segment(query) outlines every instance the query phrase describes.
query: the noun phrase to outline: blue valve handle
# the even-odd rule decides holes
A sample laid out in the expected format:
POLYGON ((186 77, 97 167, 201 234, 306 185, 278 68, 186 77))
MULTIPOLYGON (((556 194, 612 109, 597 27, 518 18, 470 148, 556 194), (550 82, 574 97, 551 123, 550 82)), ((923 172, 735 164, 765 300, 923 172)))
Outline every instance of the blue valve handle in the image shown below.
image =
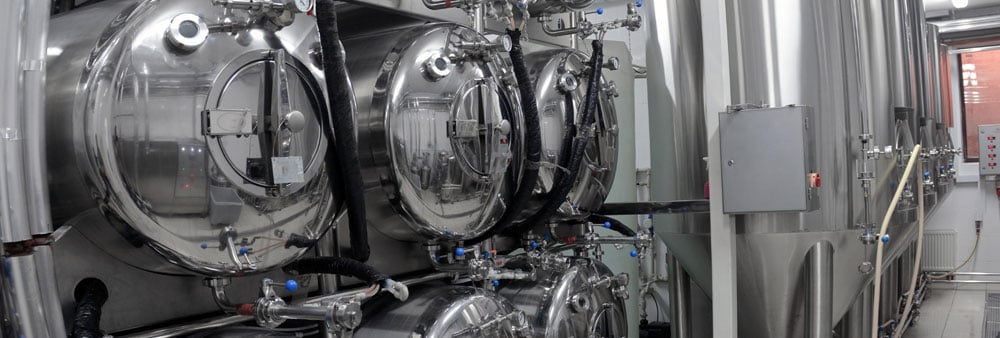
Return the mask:
POLYGON ((483 254, 484 259, 489 259, 491 255, 490 256, 490 252, 486 251, 484 251, 483 254))
POLYGON ((206 243, 201 243, 200 246, 201 249, 206 249, 208 248, 208 244, 206 243))
POLYGON ((239 254, 241 255, 245 255, 248 254, 249 250, 249 248, 245 247, 241 247, 239 250, 239 254))
POLYGON ((500 281, 498 280, 494 280, 493 279, 492 284, 494 287, 498 287, 500 285, 500 281))
POLYGON ((607 221, 603 223, 604 228, 610 229, 612 224, 611 223, 610 221, 607 221))
POLYGON ((629 251, 631 252, 629 253, 631 257, 636 257, 638 256, 638 252, 635 250, 631 250, 633 251, 629 251))
POLYGON ((539 246, 540 245, 536 242, 533 241, 530 243, 530 247, 533 249, 537 249, 539 246))
POLYGON ((635 4, 637 6, 635 7, 640 7, 640 9, 643 5, 643 4, 642 0, 637 0, 635 4))
POLYGON ((881 239, 883 243, 888 243, 890 240, 890 236, 887 234, 881 238, 881 239))
POLYGON ((465 254, 465 249, 463 248, 456 248, 455 251, 455 255, 459 257, 463 257, 465 254))
POLYGON ((294 292, 298 290, 299 286, 299 285, 296 280, 289 280, 284 283, 284 288, 290 292, 294 292))
POLYGON ((603 15, 604 13, 604 9, 602 7, 598 7, 600 8, 597 8, 596 13, 599 15, 603 15))

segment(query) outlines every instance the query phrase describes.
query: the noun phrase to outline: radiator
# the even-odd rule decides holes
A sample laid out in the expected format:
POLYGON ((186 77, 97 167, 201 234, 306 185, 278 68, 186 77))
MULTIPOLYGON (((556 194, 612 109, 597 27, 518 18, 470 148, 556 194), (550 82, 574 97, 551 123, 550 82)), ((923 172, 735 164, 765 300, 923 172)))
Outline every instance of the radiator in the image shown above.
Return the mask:
POLYGON ((949 271, 955 267, 956 263, 955 257, 956 253, 956 232, 952 230, 947 231, 925 231, 924 238, 922 260, 921 266, 924 271, 949 271))

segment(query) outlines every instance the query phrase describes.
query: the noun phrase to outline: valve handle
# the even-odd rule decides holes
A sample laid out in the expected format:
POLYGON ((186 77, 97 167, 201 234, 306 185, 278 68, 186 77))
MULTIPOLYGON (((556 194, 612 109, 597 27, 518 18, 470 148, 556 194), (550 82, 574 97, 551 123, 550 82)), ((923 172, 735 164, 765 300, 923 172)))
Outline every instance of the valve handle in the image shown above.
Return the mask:
POLYGON ((298 282, 296 280, 292 279, 291 280, 287 280, 284 284, 285 289, 289 291, 290 292, 294 292, 298 290, 299 286, 298 282))

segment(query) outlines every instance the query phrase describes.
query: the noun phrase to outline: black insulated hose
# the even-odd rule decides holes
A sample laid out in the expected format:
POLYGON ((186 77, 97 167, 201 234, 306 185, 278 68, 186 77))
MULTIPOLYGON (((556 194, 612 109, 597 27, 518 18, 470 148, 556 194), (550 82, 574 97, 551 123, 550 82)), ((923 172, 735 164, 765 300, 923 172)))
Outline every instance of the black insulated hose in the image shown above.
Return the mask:
POLYGON ((592 223, 596 223, 604 225, 610 225, 609 229, 627 237, 634 237, 637 235, 636 231, 620 221, 614 218, 609 217, 602 215, 593 214, 588 217, 588 221, 592 223))
POLYGON ((88 278, 81 281, 77 286, 74 292, 74 296, 76 301, 76 313, 73 321, 72 338, 98 338, 105 337, 100 327, 102 308, 109 296, 108 290, 103 282, 95 278, 88 278))
MULTIPOLYGON (((603 43, 599 40, 594 40, 592 44, 593 52, 589 61, 589 66, 591 71, 586 92, 584 110, 580 122, 583 129, 578 131, 572 143, 572 151, 569 160, 561 170, 567 171, 554 185, 549 197, 537 214, 530 218, 518 227, 518 231, 522 232, 528 228, 549 221, 566 199, 576 182, 585 153, 593 135, 593 126, 596 121, 596 112, 598 108, 598 100, 603 59, 603 43)), ((564 143, 563 147, 569 146, 564 143)))
MULTIPOLYGON (((352 89, 347 72, 345 51, 340 39, 334 0, 319 0, 316 4, 316 15, 322 49, 322 59, 331 108, 331 115, 327 120, 331 125, 324 127, 331 128, 335 137, 336 157, 340 175, 331 172, 330 180, 341 179, 345 190, 351 249, 350 257, 362 262, 367 261, 370 255, 367 232, 367 221, 363 182, 359 160, 357 141, 355 137, 353 96, 352 89)), ((332 143, 334 138, 329 138, 332 143)))
POLYGON ((534 89, 525 64, 523 50, 520 42, 521 30, 507 30, 507 34, 511 37, 512 47, 509 53, 511 59, 521 98, 521 107, 524 115, 525 135, 524 145, 526 156, 525 160, 526 166, 511 203, 507 208, 496 225, 485 233, 466 242, 466 244, 475 244, 491 237, 495 234, 510 227, 525 208, 530 201, 538 180, 539 172, 539 163, 541 159, 541 135, 539 115, 534 89))
POLYGON ((342 257, 316 257, 314 258, 304 258, 287 265, 282 269, 287 273, 295 275, 300 274, 329 274, 353 277, 364 281, 369 285, 381 284, 389 277, 378 271, 373 267, 353 259, 342 257))

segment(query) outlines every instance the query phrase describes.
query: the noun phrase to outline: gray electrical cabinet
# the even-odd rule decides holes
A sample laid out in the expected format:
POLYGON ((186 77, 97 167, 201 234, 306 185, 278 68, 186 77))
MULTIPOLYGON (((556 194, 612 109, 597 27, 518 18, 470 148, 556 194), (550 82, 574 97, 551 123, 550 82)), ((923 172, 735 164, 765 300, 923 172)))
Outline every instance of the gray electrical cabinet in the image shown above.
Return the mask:
POLYGON ((778 108, 735 109, 719 114, 719 127, 721 152, 723 212, 730 214, 776 212, 804 212, 816 210, 820 207, 818 190, 822 186, 815 149, 816 131, 812 126, 813 108, 806 106, 787 106, 778 108))
POLYGON ((1000 153, 997 148, 1000 143, 1000 125, 995 124, 991 125, 978 125, 979 137, 979 173, 981 176, 994 175, 1000 175, 1000 161, 997 154, 1000 153))

